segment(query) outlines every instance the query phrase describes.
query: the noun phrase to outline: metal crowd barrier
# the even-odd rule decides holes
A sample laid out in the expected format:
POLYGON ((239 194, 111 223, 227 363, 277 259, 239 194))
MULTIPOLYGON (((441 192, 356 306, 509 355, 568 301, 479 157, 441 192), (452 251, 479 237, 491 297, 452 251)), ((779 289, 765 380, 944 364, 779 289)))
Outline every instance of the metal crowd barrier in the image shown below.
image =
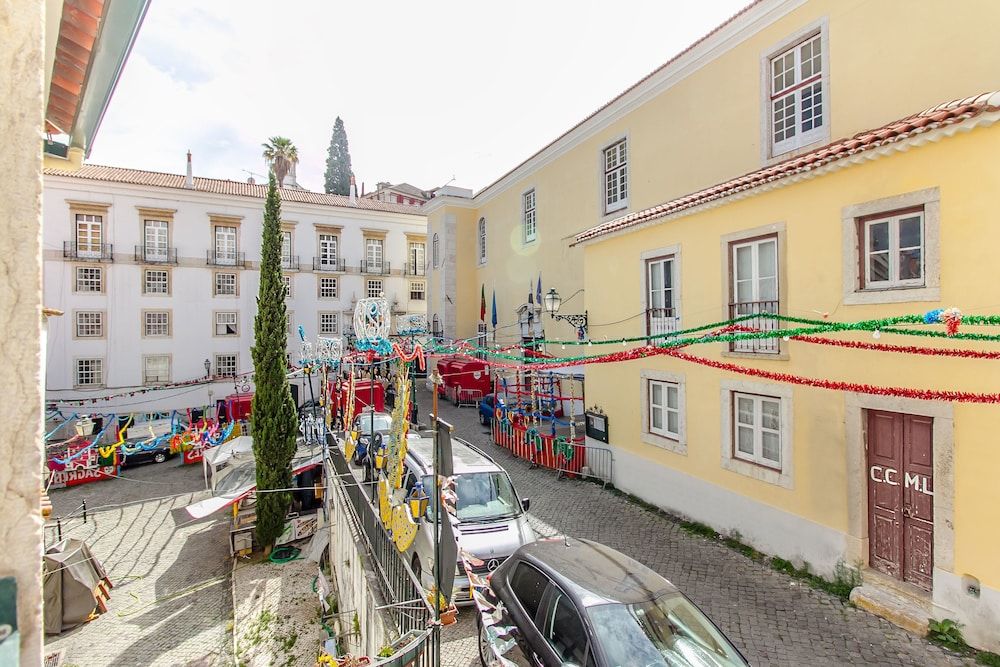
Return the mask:
POLYGON ((557 445, 555 436, 540 433, 529 439, 526 426, 500 422, 494 419, 492 423, 492 431, 494 443, 509 450, 516 456, 540 466, 554 470, 571 478, 586 477, 599 479, 604 487, 613 480, 613 452, 609 448, 590 446, 586 445, 584 437, 579 437, 561 447, 557 445))

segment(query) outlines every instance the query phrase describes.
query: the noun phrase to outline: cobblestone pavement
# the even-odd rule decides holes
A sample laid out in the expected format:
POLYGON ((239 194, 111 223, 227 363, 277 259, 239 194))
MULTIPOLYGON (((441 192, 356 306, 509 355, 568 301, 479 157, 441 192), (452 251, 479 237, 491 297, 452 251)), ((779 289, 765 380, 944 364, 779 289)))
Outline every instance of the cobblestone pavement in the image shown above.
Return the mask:
MULTIPOLYGON (((229 664, 231 660, 231 635, 232 601, 229 580, 231 565, 228 550, 228 516, 224 513, 194 522, 182 508, 205 495, 201 466, 181 466, 179 456, 162 464, 151 464, 124 471, 123 478, 50 491, 54 517, 72 515, 86 498, 88 509, 87 524, 80 518, 63 521, 63 536, 84 539, 107 570, 114 585, 108 611, 93 621, 59 635, 46 636, 45 655, 61 651, 63 667, 155 665, 201 667, 229 664)), ((46 545, 57 541, 54 524, 46 529, 46 545)))
MULTIPOLYGON (((901 665, 926 666, 971 664, 870 614, 749 559, 719 543, 684 532, 676 523, 588 482, 557 478, 554 472, 531 467, 502 448, 493 445, 488 430, 479 424, 474 408, 457 408, 443 401, 439 403, 441 417, 455 426, 457 436, 485 449, 508 471, 520 496, 531 499, 531 523, 541 537, 562 534, 595 540, 630 555, 672 581, 705 611, 754 665, 901 665)), ((442 663, 451 666, 479 665, 473 611, 462 608, 459 623, 444 630, 442 663)), ((431 395, 420 386, 418 398, 421 414, 430 413, 431 395)))

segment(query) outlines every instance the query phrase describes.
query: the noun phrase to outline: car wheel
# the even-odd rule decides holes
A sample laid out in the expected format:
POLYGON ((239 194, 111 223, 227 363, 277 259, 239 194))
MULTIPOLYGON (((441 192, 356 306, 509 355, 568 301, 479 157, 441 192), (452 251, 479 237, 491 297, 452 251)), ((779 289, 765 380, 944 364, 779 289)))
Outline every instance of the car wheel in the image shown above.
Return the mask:
POLYGON ((482 412, 481 410, 479 413, 479 420, 481 425, 487 425, 486 418, 482 412))
POLYGON ((155 463, 163 463, 167 458, 165 453, 161 452, 157 452, 154 456, 153 459, 155 463))
POLYGON ((478 648, 480 661, 483 667, 494 667, 500 665, 499 661, 496 657, 490 645, 489 638, 485 627, 482 621, 482 616, 477 610, 476 615, 476 620, 478 632, 478 648))

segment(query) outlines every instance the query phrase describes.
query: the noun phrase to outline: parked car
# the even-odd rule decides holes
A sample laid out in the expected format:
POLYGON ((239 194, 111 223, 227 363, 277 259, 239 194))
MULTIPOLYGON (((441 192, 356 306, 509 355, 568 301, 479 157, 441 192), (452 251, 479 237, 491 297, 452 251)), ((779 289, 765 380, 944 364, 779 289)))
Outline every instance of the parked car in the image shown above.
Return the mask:
POLYGON ((147 449, 143 447, 141 441, 128 441, 121 446, 122 462, 122 467, 128 467, 148 463, 162 463, 176 455, 176 453, 171 451, 169 444, 163 444, 147 449))
MULTIPOLYGON (((600 543, 570 538, 545 539, 522 547, 488 578, 490 589, 504 611, 497 627, 513 625, 517 645, 510 652, 522 651, 523 655, 505 655, 510 661, 549 666, 572 665, 600 667, 631 665, 650 667, 746 667, 749 663, 709 618, 668 580, 633 559, 600 543)), ((483 617, 479 615, 479 651, 483 665, 497 664, 483 617)))
MULTIPOLYGON (((537 539, 528 522, 526 512, 530 505, 529 499, 519 499, 506 471, 484 452, 462 440, 452 438, 457 520, 453 525, 459 548, 481 559, 483 563, 475 569, 475 573, 485 575, 495 570, 519 547, 537 539)), ((407 495, 418 481, 433 497, 433 440, 429 438, 414 438, 409 440, 404 466, 404 488, 407 495)), ((406 554, 417 577, 427 590, 431 587, 434 562, 433 528, 436 509, 433 501, 428 504, 427 512, 415 539, 406 554)), ((456 575, 453 587, 452 601, 460 605, 472 604, 468 578, 461 563, 456 563, 456 575)))
MULTIPOLYGON (((496 403, 497 403, 495 394, 488 394, 481 399, 479 406, 479 420, 481 424, 487 426, 492 425, 493 420, 495 417, 496 403)), ((503 406, 503 401, 500 399, 500 405, 503 406)))
POLYGON ((358 432, 358 443, 353 460, 354 464, 365 468, 365 481, 370 481, 372 477, 373 463, 371 459, 373 452, 372 444, 378 444, 378 438, 386 439, 392 428, 392 416, 384 412, 374 412, 370 410, 365 410, 356 416, 352 424, 352 430, 358 432))

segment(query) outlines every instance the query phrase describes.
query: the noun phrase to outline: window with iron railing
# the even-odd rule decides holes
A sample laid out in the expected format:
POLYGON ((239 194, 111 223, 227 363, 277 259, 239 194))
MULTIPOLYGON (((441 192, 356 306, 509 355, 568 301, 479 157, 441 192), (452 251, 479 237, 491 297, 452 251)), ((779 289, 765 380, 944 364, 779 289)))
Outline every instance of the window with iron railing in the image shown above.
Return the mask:
POLYGON ((674 332, 677 328, 677 312, 675 306, 675 258, 671 256, 647 260, 646 267, 647 291, 646 334, 651 337, 674 332))
MULTIPOLYGON (((732 278, 729 312, 730 319, 740 319, 736 324, 740 329, 736 332, 770 332, 779 329, 777 320, 766 315, 779 313, 777 236, 769 236, 750 240, 731 243, 730 267, 732 278)), ((779 338, 774 336, 736 341, 730 344, 731 351, 738 352, 777 354, 779 350, 779 338)))

